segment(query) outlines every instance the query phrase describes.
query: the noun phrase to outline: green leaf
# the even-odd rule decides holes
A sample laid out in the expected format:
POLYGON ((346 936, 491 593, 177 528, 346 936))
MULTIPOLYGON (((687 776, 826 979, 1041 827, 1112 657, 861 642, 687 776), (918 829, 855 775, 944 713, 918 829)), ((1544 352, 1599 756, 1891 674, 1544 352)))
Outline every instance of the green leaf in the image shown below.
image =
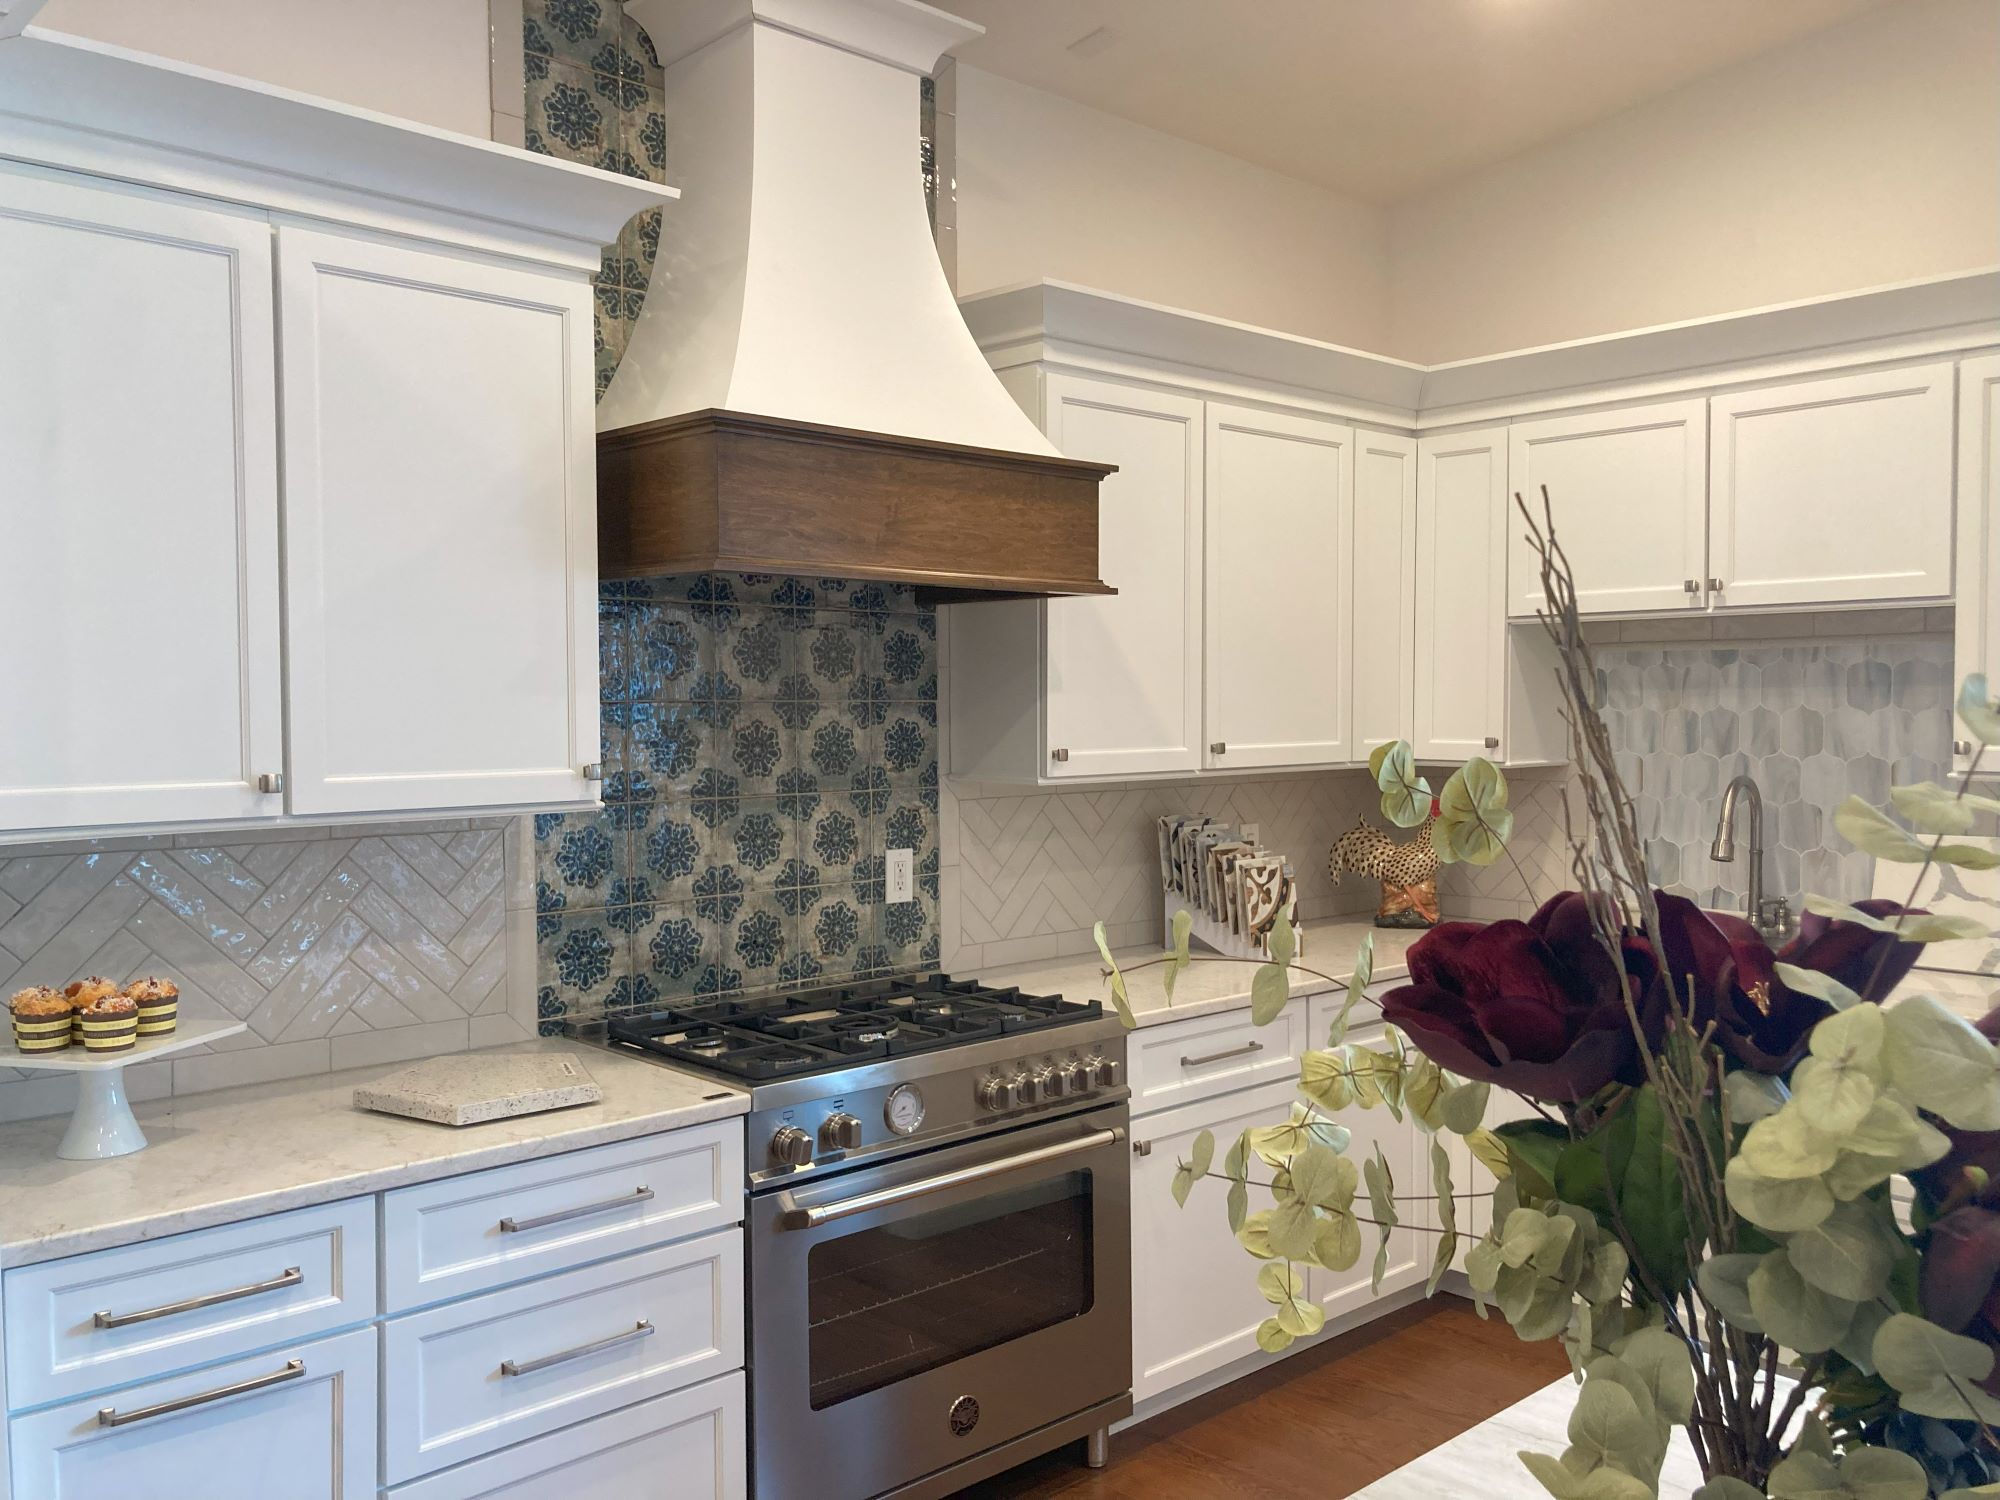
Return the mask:
POLYGON ((1650 1414, 1642 1411, 1632 1391, 1615 1379, 1589 1378, 1579 1390, 1567 1427, 1571 1445, 1589 1458, 1594 1466, 1607 1464, 1627 1472, 1645 1468, 1656 1439, 1650 1414))
POLYGON ((1356 1192, 1358 1175, 1355 1162, 1315 1142, 1292 1160, 1289 1172, 1288 1197, 1321 1208, 1349 1210, 1356 1192))
POLYGON ((1776 1113, 1786 1102, 1788 1094, 1783 1082, 1778 1078, 1744 1069, 1727 1074, 1723 1090, 1732 1124, 1744 1126, 1776 1113))
POLYGON ((1431 832, 1432 845, 1442 861, 1489 865, 1502 853, 1513 828, 1514 816, 1508 805, 1508 786, 1501 770, 1484 757, 1474 757, 1461 766, 1448 780, 1439 798, 1439 817, 1431 832))
POLYGON ((1248 1189, 1245 1183, 1239 1181, 1231 1183, 1226 1196, 1226 1216, 1232 1235, 1240 1232, 1246 1220, 1248 1211, 1248 1189))
POLYGON ((1691 1500, 1765 1500, 1765 1494, 1745 1481, 1731 1476, 1721 1476, 1706 1483, 1693 1493, 1691 1500))
POLYGON ((1959 718, 1976 739, 1986 746, 2000 745, 2000 708, 1989 695, 1985 674, 1970 674, 1963 680, 1956 706, 1959 718))
POLYGON ((1658 1415, 1674 1426, 1683 1425, 1690 1419, 1695 1399, 1695 1381, 1691 1358, 1686 1343, 1662 1330, 1648 1328, 1633 1334, 1618 1351, 1619 1360, 1640 1377, 1651 1394, 1658 1415))
POLYGON ((1742 1142, 1735 1161, 1741 1161, 1746 1169, 1766 1178, 1792 1179, 1818 1177, 1832 1167, 1842 1149, 1839 1139, 1821 1133, 1801 1111, 1789 1108, 1751 1125, 1742 1142))
POLYGON ((1963 1129, 1981 1131, 2000 1130, 2000 1052, 1970 1022, 1952 1012, 1930 995, 1915 995, 1883 1012, 1886 1027, 1883 1054, 1892 1083, 1930 1112, 1963 1129))
POLYGON ((1824 973, 1777 961, 1773 966, 1776 977, 1790 989, 1820 999, 1838 1011, 1843 1011, 1860 1003, 1860 996, 1837 980, 1824 973))
POLYGON ((1268 941, 1268 948, 1272 962, 1282 967, 1290 965, 1298 951, 1297 936, 1286 912, 1281 910, 1276 913, 1268 941))
POLYGON ((1804 909, 1835 920, 1844 921, 1879 932, 1897 936, 1901 941, 1923 943, 1979 938, 1994 935, 1987 925, 1971 917, 1928 914, 1888 918, 1877 917, 1850 905, 1817 895, 1807 895, 1803 901, 1804 909))
POLYGON ((1567 1131, 1553 1121, 1537 1119, 1503 1122, 1492 1131, 1507 1147, 1512 1174, 1521 1180, 1523 1194, 1546 1198, 1557 1196, 1555 1185, 1556 1162, 1569 1139, 1567 1131))
POLYGON ((1768 1489, 1772 1500, 1926 1500, 1930 1487, 1922 1465, 1907 1454, 1883 1448, 1865 1447, 1851 1449, 1839 1462, 1810 1451, 1795 1451, 1772 1469, 1768 1489))
POLYGON ((1729 1161, 1725 1171, 1725 1190, 1731 1206, 1748 1221, 1772 1232, 1787 1232, 1806 1229, 1820 1222, 1834 1209, 1835 1197, 1825 1180, 1818 1176, 1779 1179, 1764 1176, 1751 1169, 1740 1154, 1729 1161))
POLYGON ((2000 1422, 2000 1401, 1984 1393, 1978 1385, 1992 1373, 1995 1352, 1982 1342, 1954 1334, 1922 1318, 1900 1312, 1886 1319, 1875 1337, 1873 1356, 1878 1375, 1898 1392, 1899 1403, 1906 1411, 1943 1420, 1975 1419, 1988 1423, 2000 1422))
POLYGON ((1276 963, 1266 963, 1258 967, 1253 974, 1251 992, 1251 1017, 1254 1025, 1264 1026, 1276 1019, 1290 1001, 1290 986, 1286 968, 1276 963))
POLYGON ((1224 1157, 1223 1171, 1233 1182, 1240 1183, 1248 1182, 1249 1134, 1247 1130, 1240 1134, 1224 1157))
POLYGON ((1268 1260, 1275 1256, 1270 1244, 1270 1225, 1273 1211, 1267 1210, 1248 1216, 1235 1231, 1236 1237, 1248 1253, 1260 1259, 1268 1260))
POLYGON ((1282 1352, 1296 1337, 1282 1327, 1277 1318, 1271 1317, 1260 1324, 1256 1331, 1256 1341, 1262 1351, 1273 1354, 1282 1352))
MULTIPOLYGON (((1932 782, 1890 787, 1890 800, 1896 811, 1918 831, 1931 834, 1962 834, 1970 831, 1975 822, 1975 808, 1968 802, 1960 799, 1949 789, 1932 782)), ((1817 910, 1808 898, 1807 910, 1817 910)))
POLYGON ((1377 747, 1369 759, 1381 794, 1381 808, 1384 816, 1399 827, 1416 827, 1430 817, 1433 798, 1429 783, 1416 772, 1414 756, 1410 746, 1401 740, 1377 747))
POLYGON ((1486 1112, 1491 1087, 1484 1081, 1464 1081, 1450 1088, 1444 1093, 1440 1102, 1441 1119, 1445 1127, 1453 1133, 1462 1136, 1467 1136, 1480 1127, 1486 1112))
POLYGON ((1893 1096, 1883 1095, 1878 1097, 1863 1120, 1842 1139, 1843 1150, 1896 1159, 1902 1169, 1910 1169, 1928 1164, 1947 1153, 1950 1143, 1942 1133, 1922 1120, 1908 1104, 1893 1096))
POLYGON ((1328 1046, 1338 1046, 1343 1041, 1351 1012, 1373 980, 1374 933, 1371 928, 1364 935, 1358 948, 1343 1003, 1330 1027, 1328 1046))
MULTIPOLYGON (((1877 1096, 1877 1083, 1887 1076, 1882 1060, 1885 1025, 1880 1007, 1861 1004, 1824 1019, 1814 1028, 1810 1040, 1810 1056, 1802 1060, 1792 1075, 1792 1108, 1813 1133, 1826 1140, 1832 1153, 1818 1171, 1829 1169, 1838 1152, 1838 1140, 1859 1126, 1871 1111, 1877 1096)), ((1778 1120, 1758 1125, 1759 1132, 1778 1127, 1778 1120)))
POLYGON ((1408 1066, 1404 1084, 1404 1101, 1407 1109, 1423 1130, 1433 1134, 1444 1128, 1442 1099, 1451 1086, 1442 1069, 1427 1057, 1416 1054, 1408 1066))
POLYGON ((1636 1112, 1631 1155, 1619 1191, 1620 1205, 1631 1244, 1658 1286, 1677 1287, 1687 1279, 1686 1246, 1688 1233, 1680 1172, 1666 1139, 1666 1125, 1657 1093, 1649 1083, 1638 1090, 1627 1107, 1636 1112))
POLYGON ((1444 1273, 1449 1270, 1457 1250, 1456 1207, 1449 1155, 1441 1142, 1434 1137, 1431 1142, 1430 1161, 1435 1210, 1440 1231, 1432 1269, 1426 1283, 1426 1296, 1434 1295, 1444 1273))
POLYGON ((1854 1302, 1829 1295, 1804 1280, 1781 1249, 1768 1252, 1748 1280, 1747 1287, 1754 1316, 1768 1335, 1784 1346, 1805 1354, 1820 1353, 1830 1349, 1846 1332, 1854 1316, 1854 1302))
POLYGON ((1494 1177, 1503 1182, 1509 1180, 1513 1174, 1512 1158, 1507 1146, 1492 1130, 1481 1128, 1470 1133, 1465 1139, 1472 1156, 1494 1177))
POLYGON ((1324 1321, 1324 1311, 1309 1297, 1306 1279, 1285 1262, 1275 1261, 1266 1264, 1258 1273, 1258 1286, 1266 1300, 1276 1305, 1275 1319, 1282 1330, 1293 1337, 1305 1336, 1318 1332, 1324 1321))
POLYGON ((1377 1293, 1386 1274, 1390 1235, 1398 1222, 1393 1195, 1393 1176, 1378 1139, 1373 1156, 1364 1160, 1362 1170, 1369 1194, 1372 1214, 1378 1225, 1378 1247, 1372 1275, 1371 1290, 1377 1293))
POLYGON ((1093 926, 1094 939, 1108 974, 1111 997, 1119 1018, 1126 1029, 1136 1029, 1137 1021, 1131 1007, 1125 979, 1111 953, 1103 921, 1099 920, 1093 926))
POLYGON ((1186 909, 1176 910, 1172 919, 1170 939, 1171 954, 1163 969, 1163 986, 1167 1001, 1171 1005, 1178 976, 1190 963, 1189 943, 1193 916, 1186 909))
POLYGON ((1922 864, 1929 852, 1924 844, 1858 795, 1851 793, 1835 811, 1834 820, 1836 830, 1860 851, 1891 862, 1922 864))
POLYGON ((1212 1131, 1205 1129, 1198 1133, 1193 1142, 1191 1160, 1194 1172, 1197 1177, 1205 1176, 1212 1165, 1214 1156, 1215 1142, 1212 1131))
POLYGON ((1336 1212, 1326 1216, 1319 1223, 1314 1244, 1312 1260, 1330 1270, 1341 1271, 1351 1268, 1360 1258, 1362 1240, 1358 1219, 1350 1212, 1336 1212))
POLYGON ((1198 1175, 1189 1163, 1183 1162, 1178 1164, 1171 1183, 1171 1192, 1177 1206, 1184 1207, 1198 1175))
POLYGON ((1309 1050, 1302 1056, 1299 1087, 1301 1092, 1323 1108, 1335 1112, 1345 1109, 1353 1100, 1354 1094, 1348 1074, 1349 1066, 1344 1051, 1309 1050))
POLYGON ((1702 1262, 1696 1272, 1697 1285, 1703 1299, 1730 1325, 1752 1334, 1761 1335, 1764 1331, 1753 1310, 1748 1288, 1749 1279, 1761 1263, 1763 1256, 1744 1253, 1732 1253, 1712 1257, 1702 1262))
POLYGON ((1613 1467, 1601 1467, 1581 1474, 1551 1456, 1522 1450, 1518 1456, 1534 1477, 1558 1500, 1655 1500, 1656 1488, 1644 1481, 1613 1467))
POLYGON ((1822 1223, 1791 1235, 1784 1248, 1793 1266, 1804 1280, 1829 1295, 1851 1302, 1873 1301, 1887 1290, 1900 1243, 1883 1225, 1874 1206, 1864 1199, 1838 1205, 1822 1223))

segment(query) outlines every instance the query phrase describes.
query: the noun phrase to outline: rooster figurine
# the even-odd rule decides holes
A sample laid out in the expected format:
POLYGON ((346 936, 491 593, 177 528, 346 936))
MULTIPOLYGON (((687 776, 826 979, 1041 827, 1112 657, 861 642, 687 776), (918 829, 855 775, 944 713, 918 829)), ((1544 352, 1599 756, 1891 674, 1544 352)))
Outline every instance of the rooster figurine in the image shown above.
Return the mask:
POLYGON ((1398 843, 1363 819, 1331 846, 1327 868, 1333 883, 1338 885, 1343 875, 1350 872, 1373 877, 1381 883, 1381 897, 1374 921, 1376 926, 1388 928, 1431 928, 1441 920, 1435 879, 1439 862, 1429 835, 1438 813, 1434 800, 1431 815, 1407 842, 1398 843))

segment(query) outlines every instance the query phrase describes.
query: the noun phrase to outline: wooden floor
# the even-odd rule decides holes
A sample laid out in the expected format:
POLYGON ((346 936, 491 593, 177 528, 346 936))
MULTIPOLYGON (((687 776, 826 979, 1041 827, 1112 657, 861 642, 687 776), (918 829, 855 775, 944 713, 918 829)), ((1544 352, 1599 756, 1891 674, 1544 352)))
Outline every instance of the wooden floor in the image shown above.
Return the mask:
POLYGON ((1498 1315, 1483 1323, 1461 1298, 1442 1296, 1402 1310, 1317 1349, 1298 1354, 1112 1437, 1110 1466, 1096 1473, 1084 1467, 1080 1443, 961 1492, 959 1500, 1027 1500, 1055 1496, 1079 1500, 1339 1500, 1567 1373, 1567 1362, 1556 1343, 1522 1344, 1498 1315))

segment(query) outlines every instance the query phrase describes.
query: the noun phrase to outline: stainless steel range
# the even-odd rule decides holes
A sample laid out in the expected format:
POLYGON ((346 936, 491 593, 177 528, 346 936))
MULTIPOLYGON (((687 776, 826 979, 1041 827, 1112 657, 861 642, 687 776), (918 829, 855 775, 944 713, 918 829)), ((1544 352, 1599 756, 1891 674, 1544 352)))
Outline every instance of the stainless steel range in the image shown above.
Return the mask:
POLYGON ((936 975, 759 999, 695 1005, 609 1023, 610 1043, 748 1086, 748 1214, 752 1488, 757 1500, 930 1500, 1080 1436, 1101 1464, 1109 1424, 1131 1411, 1128 1108, 1122 1027, 1099 1007, 936 975))

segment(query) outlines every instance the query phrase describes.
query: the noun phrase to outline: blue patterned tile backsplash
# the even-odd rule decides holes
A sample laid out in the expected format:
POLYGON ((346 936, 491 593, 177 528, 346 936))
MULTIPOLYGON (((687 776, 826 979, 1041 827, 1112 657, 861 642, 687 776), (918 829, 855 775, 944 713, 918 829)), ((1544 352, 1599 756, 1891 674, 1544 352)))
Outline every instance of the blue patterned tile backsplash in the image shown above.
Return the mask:
POLYGON ((698 575, 602 584, 599 610, 603 691, 604 809, 538 817, 534 827, 540 1020, 548 1031, 568 1019, 691 997, 918 969, 938 963, 940 889, 937 619, 905 586, 755 575, 698 575), (917 899, 885 906, 884 865, 889 849, 913 850, 917 899))
POLYGON ((1850 792, 1884 805, 1891 785, 1946 780, 1950 765, 1951 707, 1954 695, 1951 642, 1940 635, 1895 639, 1846 639, 1797 644, 1597 648, 1598 699, 1635 800, 1650 865, 1659 884, 1713 907, 1742 907, 1748 845, 1739 837, 1737 860, 1719 864, 1708 857, 1723 790, 1734 775, 1748 772, 1763 794, 1767 892, 1794 900, 1806 891, 1851 901, 1872 895, 1873 860, 1849 846, 1832 828, 1832 811, 1850 792))

